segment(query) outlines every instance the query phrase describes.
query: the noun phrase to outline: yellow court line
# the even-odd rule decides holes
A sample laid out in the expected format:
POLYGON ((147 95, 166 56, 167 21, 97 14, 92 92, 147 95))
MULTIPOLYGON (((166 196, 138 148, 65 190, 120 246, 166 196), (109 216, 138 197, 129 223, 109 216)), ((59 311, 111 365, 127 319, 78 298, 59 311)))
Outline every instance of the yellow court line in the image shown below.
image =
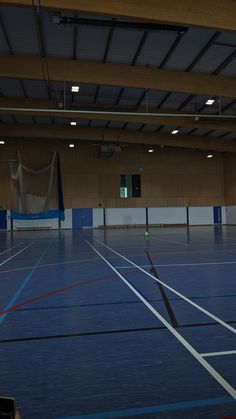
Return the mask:
MULTIPOLYGON (((70 264, 82 262, 88 262, 96 260, 99 260, 99 258, 95 258, 97 259, 88 259, 82 260, 80 259, 72 261, 63 262, 59 262, 55 263, 47 264, 38 265, 37 268, 45 268, 47 267, 61 265, 70 264)), ((31 269, 35 266, 26 266, 28 267, 23 267, 19 268, 4 270, 0 270, 0 274, 9 272, 13 272, 25 270, 31 269)))
MULTIPOLYGON (((37 268, 45 268, 53 266, 63 265, 70 264, 75 264, 77 263, 98 261, 102 260, 99 258, 95 258, 91 259, 91 258, 89 259, 79 259, 71 261, 63 262, 59 262, 55 263, 38 265, 37 268)), ((28 270, 32 269, 35 266, 29 266, 25 267, 17 268, 5 270, 0 270, 0 274, 28 270)), ((112 260, 118 257, 110 257, 106 259, 112 260)), ((134 256, 143 256, 143 254, 137 254, 135 255, 131 255, 134 256)))
MULTIPOLYGON (((87 262, 91 262, 100 260, 100 258, 95 258, 91 259, 78 259, 70 261, 64 262, 51 263, 39 265, 38 266, 37 268, 46 268, 48 267, 61 265, 72 264, 87 262)), ((27 270, 31 269, 35 266, 29 266, 25 267, 17 268, 5 270, 0 270, 0 274, 5 273, 15 272, 27 270)), ((200 250, 192 250, 194 251, 190 251, 184 252, 186 251, 181 251, 171 252, 171 254, 184 254, 201 253, 204 251, 200 250)), ((128 257, 144 256, 143 252, 138 254, 129 254, 125 256, 128 257)), ((234 249, 218 249, 223 252, 234 251, 236 250, 234 249)), ((161 255, 170 254, 170 252, 158 252, 157 256, 161 255)), ((108 260, 112 260, 118 257, 111 256, 113 257, 107 257, 108 260)), ((214 248, 213 250, 208 250, 208 252, 215 252, 214 248)), ((152 252, 152 255, 155 255, 155 252, 152 252)))

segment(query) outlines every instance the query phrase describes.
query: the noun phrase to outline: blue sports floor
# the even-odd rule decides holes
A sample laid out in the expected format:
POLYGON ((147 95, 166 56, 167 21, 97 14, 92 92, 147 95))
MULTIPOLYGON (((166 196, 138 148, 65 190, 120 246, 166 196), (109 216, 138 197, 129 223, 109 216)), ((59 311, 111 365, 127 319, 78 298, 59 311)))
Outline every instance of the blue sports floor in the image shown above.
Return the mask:
POLYGON ((149 238, 145 238, 143 228, 84 231, 55 231, 0 233, 0 395, 15 397, 23 419, 131 418, 216 419, 236 417, 236 227, 151 228, 149 238))

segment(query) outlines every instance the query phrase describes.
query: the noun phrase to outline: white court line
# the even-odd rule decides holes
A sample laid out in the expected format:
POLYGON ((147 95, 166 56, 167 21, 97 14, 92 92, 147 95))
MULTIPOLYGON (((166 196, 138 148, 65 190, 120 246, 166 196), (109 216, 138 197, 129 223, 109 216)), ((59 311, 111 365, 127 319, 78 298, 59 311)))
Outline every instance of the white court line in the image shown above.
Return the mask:
MULTIPOLYGON (((232 264, 236 264, 236 261, 227 261, 225 262, 204 262, 194 263, 176 264, 165 264, 153 265, 156 267, 176 267, 181 266, 179 267, 188 266, 195 266, 214 265, 219 265, 232 264)), ((118 266, 117 269, 122 269, 127 268, 130 266, 118 266)), ((150 265, 140 265, 141 268, 150 268, 150 265)))
MULTIPOLYGON (((198 250, 174 251, 167 251, 163 252, 161 251, 157 253, 162 254, 188 254, 188 255, 193 253, 204 253, 204 254, 208 252, 214 252, 214 253, 218 252, 222 253, 223 252, 235 252, 236 250, 236 248, 232 249, 223 249, 217 248, 219 249, 206 249, 198 250)), ((150 248, 154 247, 156 247, 151 245, 150 248)), ((125 248, 125 247, 126 246, 122 247, 125 248)))
POLYGON ((180 333, 175 330, 145 298, 126 280, 100 252, 86 240, 85 241, 103 260, 119 277, 131 290, 144 304, 154 315, 157 318, 162 322, 166 327, 177 339, 192 355, 210 374, 235 400, 236 398, 236 390, 202 357, 180 334, 180 333))
POLYGON ((154 238, 154 240, 164 242, 172 243, 180 245, 187 247, 191 246, 189 245, 191 244, 186 244, 176 241, 172 240, 160 239, 154 238))
POLYGON ((165 283, 148 272, 128 259, 111 248, 98 240, 94 240, 99 243, 131 264, 144 273, 152 278, 152 279, 161 284, 166 288, 168 289, 196 308, 200 311, 201 311, 209 317, 213 319, 220 324, 235 334, 236 334, 236 329, 231 326, 216 316, 197 304, 165 283))
POLYGON ((9 248, 3 252, 0 253, 0 255, 1 255, 8 252, 9 251, 15 248, 20 246, 20 245, 24 243, 22 242, 18 244, 10 248, 9 248))
POLYGON ((31 243, 21 250, 4 261, 0 263, 0 266, 4 265, 4 264, 15 257, 19 254, 23 252, 25 250, 31 246, 32 246, 33 242, 31 242, 31 243))
MULTIPOLYGON (((164 255, 166 254, 170 255, 181 254, 190 255, 188 254, 202 253, 207 254, 205 253, 210 253, 215 252, 213 253, 220 252, 220 253, 227 252, 236 252, 236 248, 234 249, 222 249, 196 250, 176 251, 158 251, 159 256, 160 255, 164 255)), ((124 246, 116 246, 116 248, 128 249, 131 248, 138 248, 142 250, 143 249, 149 249, 149 250, 154 248, 158 246, 156 245, 152 245, 148 246, 128 246, 130 247, 124 246)))
POLYGON ((232 350, 230 351, 215 352, 209 353, 205 353, 199 354, 203 357, 219 356, 223 355, 227 355, 236 354, 236 350, 232 350))
POLYGON ((191 263, 173 264, 161 264, 156 266, 163 267, 169 267, 186 266, 193 266, 210 265, 217 265, 232 264, 236 264, 236 261, 226 261, 222 262, 203 262, 191 263))
MULTIPOLYGON (((226 252, 236 252, 236 248, 232 249, 214 249, 194 250, 190 250, 186 251, 181 250, 177 251, 168 251, 170 250, 164 252, 158 250, 158 254, 161 255, 172 255, 185 254, 183 255, 194 253, 210 253, 215 252, 213 253, 219 252, 221 253, 226 252)), ((159 246, 158 244, 154 244, 152 243, 151 245, 147 247, 146 245, 140 246, 117 246, 115 243, 115 245, 117 249, 121 248, 124 249, 130 249, 128 248, 135 249, 152 249, 159 246)))

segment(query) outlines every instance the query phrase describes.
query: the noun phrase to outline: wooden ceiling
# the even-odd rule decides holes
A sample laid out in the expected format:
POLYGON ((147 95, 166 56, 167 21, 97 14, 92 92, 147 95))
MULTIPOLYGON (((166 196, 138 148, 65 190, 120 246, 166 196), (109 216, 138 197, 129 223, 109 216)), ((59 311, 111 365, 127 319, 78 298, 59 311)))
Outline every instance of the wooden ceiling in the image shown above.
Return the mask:
POLYGON ((108 0, 77 0, 45 0, 40 2, 27 0, 0 1, 0 34, 2 38, 0 45, 0 99, 1 135, 16 137, 48 138, 85 138, 97 141, 110 138, 121 141, 215 150, 222 151, 235 151, 236 105, 236 35, 235 31, 236 1, 225 0, 222 8, 222 2, 214 0, 178 0, 148 0, 144 2, 127 0, 116 2, 108 0), (59 19, 64 15, 75 20, 79 15, 80 21, 69 28, 54 22, 51 12, 59 19), (79 84, 86 93, 70 94, 71 84, 79 84), (30 50, 24 41, 27 33, 36 42, 30 50), (216 105, 211 109, 205 105, 206 98, 215 98, 216 105), (152 57, 159 55, 161 49, 163 54, 156 66, 152 64, 152 57), (45 88, 36 94, 35 83, 43 83, 45 88), (79 126, 71 128, 69 121, 78 118, 79 126), (105 90, 114 94, 109 99, 101 94, 105 90), (100 50, 104 46, 103 53, 99 52, 96 37, 100 39, 100 50), (171 135, 172 128, 180 130, 178 135, 171 135), (160 43, 154 42, 154 34, 158 33, 160 43), (126 59, 119 53, 126 48, 126 59), (202 65, 207 71, 196 71, 202 65), (18 33, 13 28, 20 28, 20 38, 18 33), (21 92, 11 86, 20 86, 21 92), (126 95, 130 97, 126 104, 124 100, 126 95), (214 61, 218 65, 211 71, 214 61), (68 58, 68 48, 73 52, 68 58), (54 50, 48 45, 53 42, 54 50), (201 40, 201 47, 195 44, 201 40), (93 56, 97 50, 97 60, 93 56), (189 64, 184 66, 190 56, 189 64), (79 55, 83 48, 83 56, 79 55), (196 48, 196 53, 191 52, 196 48))

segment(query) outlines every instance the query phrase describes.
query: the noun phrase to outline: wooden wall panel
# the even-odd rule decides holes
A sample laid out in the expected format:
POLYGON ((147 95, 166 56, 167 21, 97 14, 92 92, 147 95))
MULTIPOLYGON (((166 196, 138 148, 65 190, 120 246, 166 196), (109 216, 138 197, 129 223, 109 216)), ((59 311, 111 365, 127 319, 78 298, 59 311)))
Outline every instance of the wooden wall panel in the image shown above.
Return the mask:
MULTIPOLYGON (((104 158, 98 157, 100 147, 95 145, 83 143, 77 144, 74 149, 69 149, 69 141, 31 140, 9 140, 0 150, 0 159, 14 159, 17 155, 17 149, 20 149, 24 163, 34 168, 41 168, 50 161, 53 151, 57 150, 60 154, 65 204, 66 208, 77 207, 139 207, 190 206, 201 206, 224 205, 226 192, 226 198, 229 202, 236 201, 236 187, 235 176, 236 158, 224 155, 220 153, 210 160, 200 151, 165 147, 153 153, 147 153, 147 146, 131 145, 122 148, 121 153, 114 154, 111 158, 104 158), (120 174, 141 174, 142 197, 125 199, 119 197, 120 174)), ((7 165, 0 164, 0 202, 9 208, 9 179, 7 165)))
POLYGON ((10 198, 9 181, 9 176, 8 165, 4 163, 0 163, 0 209, 5 209, 9 207, 10 198))
POLYGON ((225 169, 224 174, 224 179, 225 199, 225 204, 228 205, 236 205, 236 155, 234 154, 232 155, 225 155, 224 158, 224 165, 225 169))

